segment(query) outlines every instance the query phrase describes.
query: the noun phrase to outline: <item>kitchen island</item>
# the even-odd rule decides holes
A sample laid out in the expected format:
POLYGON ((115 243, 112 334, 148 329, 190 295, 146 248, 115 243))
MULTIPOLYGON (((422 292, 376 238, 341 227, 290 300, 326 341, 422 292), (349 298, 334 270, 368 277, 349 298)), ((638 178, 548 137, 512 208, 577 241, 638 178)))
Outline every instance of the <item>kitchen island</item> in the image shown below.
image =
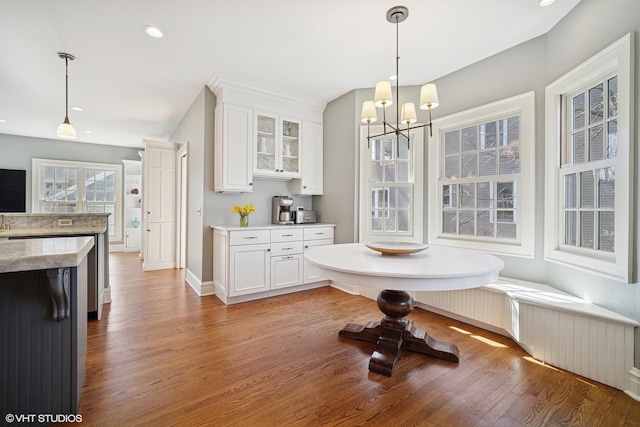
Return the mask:
MULTIPOLYGON (((76 414, 85 377, 85 363, 87 348, 87 257, 94 246, 94 237, 79 237, 9 240, 0 240, 0 356, 0 414, 76 414)), ((36 418, 30 424, 49 424, 46 420, 42 423, 36 418)))
POLYGON ((108 213, 6 213, 0 215, 0 239, 25 239, 51 237, 91 236, 95 238, 95 244, 88 256, 88 277, 87 284, 88 288, 87 311, 94 318, 101 319, 103 303, 110 303, 109 270, 109 264, 108 213))

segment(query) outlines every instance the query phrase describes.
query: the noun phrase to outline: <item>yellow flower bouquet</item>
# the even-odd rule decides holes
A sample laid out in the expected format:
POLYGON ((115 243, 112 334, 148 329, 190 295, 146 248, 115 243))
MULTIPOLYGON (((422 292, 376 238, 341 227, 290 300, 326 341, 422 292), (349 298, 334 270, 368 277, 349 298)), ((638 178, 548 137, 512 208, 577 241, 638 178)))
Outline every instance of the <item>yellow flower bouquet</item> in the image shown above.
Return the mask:
POLYGON ((234 205, 231 211, 240 214, 240 227, 248 227, 248 218, 249 214, 255 212, 256 208, 250 202, 241 206, 234 205))

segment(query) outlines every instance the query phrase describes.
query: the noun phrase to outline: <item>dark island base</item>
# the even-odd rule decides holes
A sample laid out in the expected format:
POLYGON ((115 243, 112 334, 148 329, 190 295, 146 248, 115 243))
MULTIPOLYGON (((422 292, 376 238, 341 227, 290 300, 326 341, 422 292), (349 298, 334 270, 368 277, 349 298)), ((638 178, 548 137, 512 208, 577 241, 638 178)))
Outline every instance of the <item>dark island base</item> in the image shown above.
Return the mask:
POLYGON ((85 364, 87 349, 87 257, 78 266, 43 270, 0 273, 0 357, 0 411, 2 418, 0 425, 51 425, 51 418, 43 418, 35 415, 77 414, 85 375, 85 364), (10 422, 6 414, 26 416, 19 422, 10 422))
POLYGON ((434 339, 425 331, 414 327, 412 321, 405 318, 414 308, 412 297, 406 291, 382 290, 377 299, 379 309, 386 315, 381 321, 371 321, 366 325, 348 324, 339 332, 339 336, 350 339, 354 339, 377 343, 376 348, 370 359, 369 370, 387 376, 391 376, 403 350, 407 350, 421 353, 452 362, 459 363, 459 350, 456 345, 434 339))

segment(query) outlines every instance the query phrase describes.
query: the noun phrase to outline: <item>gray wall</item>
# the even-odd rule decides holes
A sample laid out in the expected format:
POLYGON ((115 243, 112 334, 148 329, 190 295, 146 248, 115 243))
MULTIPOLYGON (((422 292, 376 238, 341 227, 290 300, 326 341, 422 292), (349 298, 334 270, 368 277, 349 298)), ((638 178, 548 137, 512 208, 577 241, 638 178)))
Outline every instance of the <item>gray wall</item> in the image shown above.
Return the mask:
MULTIPOLYGON (((188 141, 188 178, 187 269, 203 282, 213 281, 213 233, 210 226, 217 224, 237 224, 240 216, 230 211, 235 204, 253 203, 257 211, 249 216, 249 225, 266 224, 271 223, 271 200, 274 195, 290 195, 287 181, 254 179, 253 192, 234 195, 214 192, 214 115, 217 97, 205 86, 191 106, 171 136, 170 141, 182 144, 188 141), (196 211, 202 207, 202 216, 196 211)), ((312 208, 312 197, 294 197, 295 206, 304 206, 307 210, 312 208)))
MULTIPOLYGON (((544 282, 636 320, 640 321, 640 287, 638 283, 629 285, 605 279, 595 275, 545 262, 543 258, 544 218, 545 197, 544 192, 544 91, 546 86, 631 30, 636 34, 636 84, 635 101, 637 141, 639 129, 638 87, 640 79, 638 32, 640 34, 640 3, 636 0, 582 0, 571 13, 547 34, 495 55, 437 80, 440 104, 433 112, 434 119, 533 90, 536 97, 535 181, 536 187, 535 257, 531 259, 503 256, 506 266, 501 275, 520 279, 544 282)), ((330 210, 341 210, 335 216, 340 228, 356 227, 357 210, 348 198, 357 196, 357 180, 346 164, 353 161, 353 146, 358 137, 359 116, 362 100, 373 97, 373 89, 359 89, 329 103, 325 111, 325 194, 317 205, 330 210)), ((634 240, 637 244, 633 267, 637 270, 640 251, 638 246, 637 225, 634 220, 634 240)), ((636 366, 640 366, 640 333, 636 329, 636 366)), ((420 92, 418 86, 403 88, 400 95, 409 91, 420 92)), ((427 205, 430 201, 427 197, 425 184, 425 225, 427 221, 427 205)), ((636 164, 640 164, 640 150, 636 150, 636 164)), ((346 233, 342 233, 342 241, 349 241, 346 233)), ((636 199, 636 212, 640 212, 640 206, 636 199)), ((636 188, 640 188, 636 171, 636 188)))
POLYGON ((204 225, 202 216, 198 211, 203 209, 204 190, 207 165, 205 160, 206 130, 205 122, 206 112, 206 99, 208 90, 204 88, 198 95, 169 139, 171 141, 181 145, 186 143, 188 148, 187 156, 188 168, 187 205, 187 252, 186 256, 187 268, 198 277, 202 277, 204 225))
POLYGON ((348 243, 354 241, 354 232, 357 236, 357 219, 355 213, 358 192, 355 185, 357 174, 356 156, 359 127, 352 119, 356 113, 355 109, 356 101, 356 91, 352 91, 327 104, 323 116, 323 142, 324 174, 323 178, 324 194, 320 196, 314 196, 313 204, 322 222, 336 224, 334 239, 335 243, 348 243))
POLYGON ((4 134, 0 134, 0 168, 7 169, 21 169, 27 171, 27 193, 26 208, 27 212, 31 212, 32 160, 34 158, 115 164, 122 166, 122 160, 140 160, 138 153, 140 149, 95 144, 91 144, 53 139, 45 139, 4 134))

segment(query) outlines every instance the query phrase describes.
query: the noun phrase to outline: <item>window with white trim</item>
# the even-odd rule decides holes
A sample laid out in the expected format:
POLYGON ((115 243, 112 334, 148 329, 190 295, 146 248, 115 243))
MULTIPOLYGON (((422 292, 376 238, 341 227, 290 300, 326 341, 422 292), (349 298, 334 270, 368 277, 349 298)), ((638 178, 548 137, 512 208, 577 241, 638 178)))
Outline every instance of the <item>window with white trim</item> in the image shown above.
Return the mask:
POLYGON ((429 229, 429 243, 483 250, 501 254, 533 257, 534 245, 534 123, 534 92, 525 94, 459 113, 434 121, 434 140, 429 144, 430 172, 429 198, 430 202, 429 229))
POLYGON ((630 202, 633 198, 631 174, 633 170, 631 99, 633 70, 631 59, 632 37, 627 35, 550 85, 546 89, 546 183, 547 202, 545 212, 545 260, 583 269, 618 280, 627 282, 631 281, 631 240, 629 235, 633 216, 630 202))
MULTIPOLYGON (((397 142, 395 135, 373 138, 367 142, 367 129, 364 125, 361 131, 360 172, 360 222, 359 237, 360 241, 400 241, 422 243, 423 239, 422 224, 423 220, 422 199, 422 171, 424 135, 422 128, 410 130, 409 141, 401 135, 397 142)), ((375 135, 383 132, 383 127, 375 125, 370 127, 370 133, 375 135)))
POLYGON ((122 169, 120 165, 90 163, 41 159, 32 159, 33 186, 32 193, 32 206, 34 212, 57 213, 110 213, 108 220, 108 234, 112 240, 118 240, 122 234, 120 198, 122 174, 122 169))

